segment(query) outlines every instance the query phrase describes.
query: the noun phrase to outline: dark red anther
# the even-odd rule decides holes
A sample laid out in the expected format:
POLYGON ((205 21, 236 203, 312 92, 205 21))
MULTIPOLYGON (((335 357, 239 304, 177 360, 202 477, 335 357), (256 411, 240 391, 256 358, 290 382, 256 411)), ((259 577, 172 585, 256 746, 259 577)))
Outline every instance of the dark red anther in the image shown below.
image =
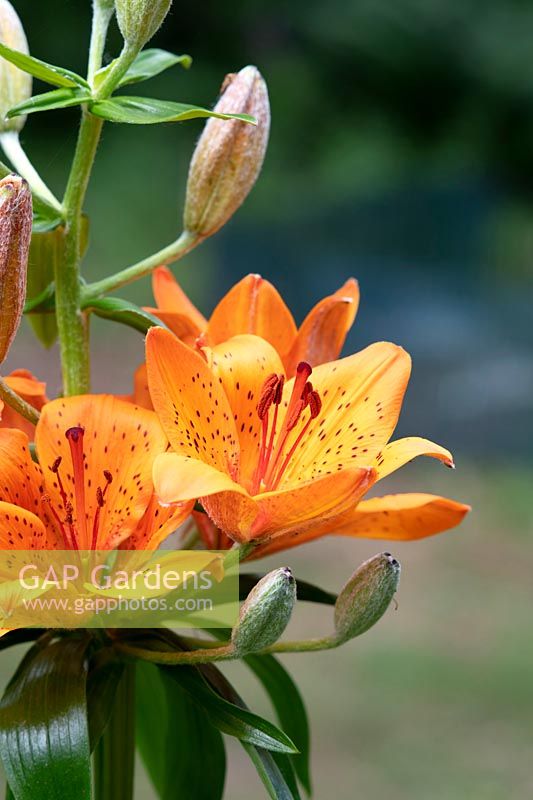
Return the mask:
POLYGON ((102 489, 98 486, 96 493, 97 501, 98 505, 100 508, 104 506, 104 497, 102 489))
POLYGON ((58 456, 55 460, 50 468, 50 469, 53 473, 57 474, 61 463, 62 461, 62 457, 58 456))
POLYGON ((267 377, 262 387, 259 401, 257 407, 258 416, 261 420, 265 418, 273 402, 278 382, 278 376, 273 373, 267 377))
POLYGON ((274 395, 273 402, 276 405, 280 405, 282 399, 285 380, 284 375, 279 375, 274 395))
POLYGON ((319 394, 315 389, 308 394, 307 403, 309 407, 310 411, 311 419, 315 419, 319 414, 322 407, 322 402, 319 394))
POLYGON ((110 471, 105 469, 103 473, 107 483, 109 484, 112 483, 113 479, 113 477, 110 471))

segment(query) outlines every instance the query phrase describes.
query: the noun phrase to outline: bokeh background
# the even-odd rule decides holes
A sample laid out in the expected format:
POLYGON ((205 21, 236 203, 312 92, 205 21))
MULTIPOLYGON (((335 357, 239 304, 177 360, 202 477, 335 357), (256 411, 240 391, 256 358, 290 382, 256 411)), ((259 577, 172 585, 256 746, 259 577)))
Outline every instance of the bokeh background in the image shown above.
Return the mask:
MULTIPOLYGON (((224 230, 175 267, 175 274, 206 314, 231 285, 247 272, 259 272, 278 286, 299 321, 317 300, 353 274, 360 282, 363 302, 346 350, 358 349, 379 338, 399 342, 414 356, 414 371, 398 433, 431 437, 453 449, 458 468, 454 474, 429 461, 408 466, 390 481, 391 490, 429 490, 471 503, 475 511, 459 529, 419 543, 389 546, 404 564, 398 606, 373 631, 339 651, 284 659, 306 694, 313 727, 315 798, 386 800, 524 800, 532 795, 533 702, 531 621, 533 372, 531 325, 533 254, 533 7, 519 0, 331 0, 326 4, 311 0, 233 0, 175 5, 153 45, 194 56, 190 72, 178 68, 133 89, 133 93, 203 104, 214 103, 224 74, 255 62, 269 82, 273 119, 271 141, 263 173, 249 200, 224 230)), ((179 234, 187 168, 201 122, 155 127, 106 126, 86 206, 92 223, 85 277, 95 280, 160 248, 179 234)), ((85 66, 90 0, 14 0, 35 56, 79 70, 85 66)), ((78 113, 73 109, 31 116, 21 136, 26 149, 54 190, 61 195, 75 141, 78 113)), ((97 391, 129 392, 134 368, 144 358, 141 336, 97 319, 93 327, 93 385, 97 391)), ((338 590, 357 563, 380 549, 378 543, 330 539, 282 555, 298 576, 338 590)), ((51 397, 60 389, 57 351, 42 352, 26 327, 12 350, 7 367, 28 367, 48 382, 51 397)), ((236 745, 231 744, 228 800, 263 797, 262 788, 236 745)), ((312 608, 299 611, 294 628, 313 634, 328 629, 328 611, 312 608)), ((252 706, 267 713, 267 703, 251 677, 238 672, 252 706)), ((121 293, 141 304, 152 304, 150 284, 146 279, 121 293)), ((121 39, 113 27, 106 58, 117 55, 121 39)), ((2 654, 2 675, 7 675, 19 653, 2 654)), ((139 797, 155 796, 140 770, 139 797)))

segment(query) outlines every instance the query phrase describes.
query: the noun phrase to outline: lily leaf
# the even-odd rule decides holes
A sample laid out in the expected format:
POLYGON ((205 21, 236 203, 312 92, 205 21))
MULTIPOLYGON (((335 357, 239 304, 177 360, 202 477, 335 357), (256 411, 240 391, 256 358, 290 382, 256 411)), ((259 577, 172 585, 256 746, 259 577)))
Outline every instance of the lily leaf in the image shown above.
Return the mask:
POLYGON ((161 800, 171 800, 188 797, 192 800, 219 800, 223 796, 226 762, 224 744, 220 732, 211 724, 207 712, 176 682, 154 665, 138 661, 136 687, 136 727, 137 743, 148 773, 161 800), (197 759, 200 752, 202 767, 198 769, 197 759))
POLYGON ((271 723, 246 709, 225 700, 211 688, 197 669, 182 665, 175 667, 161 667, 162 671, 175 681, 198 702, 207 713, 212 724, 222 732, 264 749, 280 753, 291 754, 297 752, 295 745, 288 736, 271 723))
POLYGON ((93 752, 100 738, 110 719, 115 697, 124 669, 124 664, 115 659, 109 652, 101 651, 99 661, 91 666, 87 682, 87 706, 90 748, 91 752, 93 752))
POLYGON ((100 317, 118 322, 124 324, 137 330, 145 334, 151 327, 156 326, 167 327, 158 318, 134 304, 121 298, 107 297, 108 298, 93 299, 89 301, 84 306, 84 310, 90 311, 100 317))
POLYGON ((49 64, 34 57, 16 50, 11 49, 7 45, 0 43, 0 55, 21 70, 43 81, 57 86, 66 87, 78 86, 89 88, 89 85, 85 79, 73 72, 64 68, 49 64))
POLYGON ((249 666, 263 685, 273 704, 281 726, 290 736, 298 748, 300 752, 292 757, 292 764, 306 792, 311 795, 311 784, 309 768, 309 725, 306 710, 299 690, 289 674, 277 659, 270 655, 250 655, 243 660, 249 666))
POLYGON ((62 639, 44 647, 36 645, 24 660, 0 702, 0 752, 8 782, 17 800, 90 800, 91 788, 89 741, 86 707, 86 672, 85 656, 87 641, 71 637, 62 639))
POLYGON ((192 58, 188 55, 177 55, 162 49, 155 48, 151 48, 140 52, 128 70, 119 83, 119 87, 147 80, 170 68, 175 65, 180 64, 184 69, 189 69, 192 63, 192 58))
POLYGON ((80 105, 87 102, 91 99, 91 94, 89 90, 81 87, 69 88, 63 88, 54 90, 36 95, 10 109, 6 116, 10 118, 42 111, 46 111, 80 105))
POLYGON ((179 122, 199 118, 214 117, 222 119, 236 119, 256 125, 256 120, 248 114, 221 114, 199 106, 141 97, 127 96, 117 96, 110 99, 93 102, 89 106, 91 113, 111 122, 131 124, 154 124, 172 122, 179 122))

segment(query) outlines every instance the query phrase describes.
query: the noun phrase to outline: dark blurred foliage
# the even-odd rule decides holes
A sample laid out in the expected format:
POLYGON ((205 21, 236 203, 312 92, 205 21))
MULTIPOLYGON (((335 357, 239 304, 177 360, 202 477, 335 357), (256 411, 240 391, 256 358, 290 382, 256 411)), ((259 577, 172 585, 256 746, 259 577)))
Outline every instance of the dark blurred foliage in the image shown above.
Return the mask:
MULTIPOLYGON (((522 0, 372 0, 324 2, 231 0, 223 4, 207 0, 200 4, 174 4, 170 16, 151 44, 194 56, 191 71, 175 69, 128 92, 206 104, 214 102, 225 73, 255 62, 268 80, 273 116, 271 142, 262 178, 243 208, 223 231, 175 269, 183 283, 206 309, 241 275, 256 270, 277 283, 299 319, 316 300, 354 273, 362 285, 362 306, 349 346, 356 349, 375 339, 392 339, 403 344, 416 358, 413 379, 401 431, 432 436, 468 454, 528 457, 533 424, 530 413, 533 376, 528 289, 533 264, 533 5, 522 0)), ((201 124, 188 123, 177 126, 106 126, 88 199, 93 231, 87 267, 88 277, 100 276, 149 254, 177 236, 188 161, 201 124)), ((13 0, 28 32, 32 52, 44 59, 83 71, 90 20, 90 0, 13 0)), ((62 187, 75 139, 76 110, 33 115, 23 132, 24 145, 55 189, 62 187)), ((123 292, 140 303, 150 303, 149 283, 145 281, 123 292)), ((120 50, 120 36, 114 23, 105 57, 109 60, 120 50)), ((128 389, 125 371, 94 383, 128 389)), ((143 350, 137 338, 126 339, 134 354, 120 364, 137 363, 143 350)), ((95 325, 97 337, 110 329, 95 325)))

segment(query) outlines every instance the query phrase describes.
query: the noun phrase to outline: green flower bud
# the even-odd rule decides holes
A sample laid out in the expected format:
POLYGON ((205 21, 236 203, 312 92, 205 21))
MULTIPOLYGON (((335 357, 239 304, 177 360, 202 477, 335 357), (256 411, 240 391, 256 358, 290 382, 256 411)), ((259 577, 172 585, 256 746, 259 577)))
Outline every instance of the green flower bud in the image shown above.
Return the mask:
POLYGON ((172 0, 115 0, 115 6, 117 19, 120 30, 127 45, 139 50, 152 38, 163 22, 170 8, 172 0))
MULTIPOLYGON (((20 116, 6 121, 6 114, 14 106, 26 100, 31 96, 32 86, 32 77, 4 59, 0 57, 0 132, 9 131, 21 131, 27 116, 20 116)), ((28 43, 20 20, 16 12, 8 0, 0 0, 0 41, 11 48, 28 54, 28 43)))
POLYGON ((257 125, 235 120, 209 119, 197 144, 189 169, 184 216, 184 229, 205 238, 212 235, 226 223, 243 202, 251 190, 261 170, 267 146, 270 126, 270 110, 267 87, 259 71, 253 66, 247 66, 235 75, 227 76, 221 97, 213 110, 223 113, 247 113, 256 119, 257 125))
POLYGON ((399 562, 388 553, 381 553, 362 563, 345 585, 338 596, 335 606, 334 618, 336 637, 336 641, 340 644, 360 635, 376 624, 386 611, 398 587, 401 568, 399 562))
POLYGON ((32 228, 32 197, 27 183, 17 175, 9 175, 0 181, 0 364, 4 361, 20 324, 25 300, 28 255, 32 228))
POLYGON ((232 631, 232 643, 235 651, 241 654, 256 652, 276 642, 284 631, 290 619, 296 599, 296 583, 290 569, 286 567, 274 570, 263 577, 253 588, 240 609, 239 621, 232 631))

